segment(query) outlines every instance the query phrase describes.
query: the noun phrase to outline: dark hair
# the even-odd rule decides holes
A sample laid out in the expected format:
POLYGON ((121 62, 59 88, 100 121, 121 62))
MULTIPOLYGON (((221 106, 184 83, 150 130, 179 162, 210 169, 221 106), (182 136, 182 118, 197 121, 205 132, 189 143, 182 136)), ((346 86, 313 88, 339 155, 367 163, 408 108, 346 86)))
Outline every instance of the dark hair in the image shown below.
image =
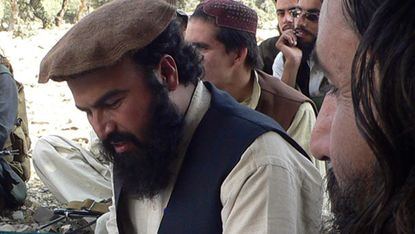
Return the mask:
POLYGON ((372 196, 370 201, 353 222, 350 233, 413 233, 415 229, 415 70, 415 5, 413 0, 398 1, 394 0, 343 0, 343 8, 346 19, 350 22, 352 27, 360 37, 360 43, 354 58, 352 70, 352 94, 356 121, 360 131, 374 153, 380 170, 381 192, 372 196))
MULTIPOLYGON (((247 48, 247 56, 244 63, 252 69, 257 67, 259 62, 258 61, 259 56, 258 51, 257 43, 255 34, 248 32, 233 29, 224 27, 218 27, 216 38, 218 41, 224 44, 227 53, 237 51, 243 48, 247 48)), ((197 18, 216 25, 216 20, 214 17, 210 16, 203 12, 202 7, 197 7, 196 9, 190 18, 197 18)))
POLYGON ((183 10, 177 9, 176 12, 176 21, 178 22, 179 28, 183 31, 185 31, 187 27, 188 23, 188 19, 189 17, 183 10))
POLYGON ((189 82, 196 85, 203 72, 203 69, 201 63, 202 58, 198 51, 192 46, 184 41, 183 37, 179 28, 178 23, 174 20, 172 20, 165 30, 160 35, 144 48, 137 51, 131 52, 133 58, 139 66, 143 67, 148 71, 154 69, 158 64, 162 56, 166 54, 172 56, 176 63, 178 71, 180 83, 185 85, 189 84, 189 82))

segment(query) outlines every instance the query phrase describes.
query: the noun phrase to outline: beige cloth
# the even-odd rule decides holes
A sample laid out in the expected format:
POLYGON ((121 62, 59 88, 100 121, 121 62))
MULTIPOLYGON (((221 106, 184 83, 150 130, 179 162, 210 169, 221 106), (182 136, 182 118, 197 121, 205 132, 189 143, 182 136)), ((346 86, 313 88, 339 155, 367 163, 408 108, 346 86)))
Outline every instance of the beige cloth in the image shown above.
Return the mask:
MULTIPOLYGON (((314 110, 311 104, 305 101, 299 108, 290 126, 287 130, 288 135, 292 137, 311 157, 314 164, 320 172, 323 177, 326 175, 326 163, 322 161, 315 159, 312 155, 310 149, 310 145, 311 133, 316 121, 316 118, 314 110)), ((261 93, 261 89, 258 78, 258 75, 256 71, 254 71, 254 85, 252 95, 241 103, 255 110, 257 107, 261 93)))
MULTIPOLYGON (((305 101, 299 108, 290 126, 287 130, 288 135, 289 135, 310 155, 310 140, 312 129, 315 123, 316 119, 315 113, 313 108, 311 104, 305 101)), ((259 102, 260 97, 261 93, 261 88, 259 82, 258 75, 256 71, 253 72, 254 85, 253 91, 250 97, 240 103, 245 105, 252 109, 256 109, 259 102)))
POLYGON ((69 201, 77 200, 82 201, 88 198, 98 201, 110 198, 112 195, 110 168, 97 160, 97 149, 87 150, 79 145, 63 137, 55 135, 45 136, 39 139, 33 150, 33 165, 39 177, 57 199, 62 203, 66 203, 69 201))
MULTIPOLYGON (((220 197, 223 208, 221 212, 224 233, 317 233, 320 225, 322 204, 322 183, 320 174, 310 162, 302 156, 275 132, 269 132, 257 138, 241 157, 241 159, 222 184, 220 197)), ((129 198, 125 201, 129 210, 129 217, 134 226, 132 230, 125 230, 129 233, 157 233, 162 217, 164 209, 167 205, 174 185, 174 179, 167 189, 151 200, 138 200, 129 198)), ((188 144, 194 131, 207 110, 210 102, 210 92, 199 82, 193 97, 186 118, 185 140, 181 146, 179 156, 183 159, 188 144)), ((115 208, 111 207, 107 228, 109 233, 117 233, 115 208)), ((177 166, 176 176, 179 170, 177 166)))

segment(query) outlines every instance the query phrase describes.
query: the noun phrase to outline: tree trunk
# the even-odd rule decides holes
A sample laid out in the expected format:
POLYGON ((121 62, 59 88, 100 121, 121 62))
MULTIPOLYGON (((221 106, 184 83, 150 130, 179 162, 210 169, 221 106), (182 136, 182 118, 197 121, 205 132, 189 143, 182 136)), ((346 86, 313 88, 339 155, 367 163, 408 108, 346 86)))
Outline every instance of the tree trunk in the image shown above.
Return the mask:
POLYGON ((41 0, 30 0, 30 6, 32 7, 34 16, 42 21, 42 25, 43 29, 49 28, 51 25, 51 23, 47 16, 47 14, 41 2, 41 0))
POLYGON ((55 18, 55 24, 58 28, 63 22, 63 18, 65 14, 69 0, 62 0, 62 3, 60 11, 58 12, 55 18))
POLYGON ((10 0, 11 10, 11 14, 8 25, 8 31, 13 31, 17 22, 18 12, 18 7, 17 0, 10 0))
POLYGON ((75 18, 76 22, 77 22, 84 16, 87 9, 87 4, 88 0, 80 0, 80 2, 78 10, 76 16, 76 20, 75 18))

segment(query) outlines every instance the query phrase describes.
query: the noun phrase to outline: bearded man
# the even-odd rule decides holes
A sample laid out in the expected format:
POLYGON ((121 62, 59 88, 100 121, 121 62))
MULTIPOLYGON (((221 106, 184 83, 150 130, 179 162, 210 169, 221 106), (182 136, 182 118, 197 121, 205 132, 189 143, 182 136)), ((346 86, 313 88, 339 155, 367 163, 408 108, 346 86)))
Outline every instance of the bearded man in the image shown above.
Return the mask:
POLYGON ((364 1, 352 0, 331 0, 323 3, 320 23, 316 46, 317 57, 331 85, 331 89, 325 98, 312 135, 311 150, 318 159, 329 161, 332 166, 328 174, 328 188, 332 205, 333 219, 326 222, 324 233, 414 233, 415 227, 415 173, 415 130, 414 126, 415 74, 414 60, 415 56, 415 42, 414 38, 415 22, 415 6, 413 1, 375 0, 364 1))
POLYGON ((277 77, 290 86, 299 89, 305 95, 313 100, 319 109, 323 98, 326 92, 327 82, 322 71, 312 53, 317 36, 319 17, 322 0, 299 0, 296 8, 290 10, 290 13, 294 19, 294 27, 284 30, 275 45, 277 49, 281 51, 275 58, 273 66, 273 76, 277 77))

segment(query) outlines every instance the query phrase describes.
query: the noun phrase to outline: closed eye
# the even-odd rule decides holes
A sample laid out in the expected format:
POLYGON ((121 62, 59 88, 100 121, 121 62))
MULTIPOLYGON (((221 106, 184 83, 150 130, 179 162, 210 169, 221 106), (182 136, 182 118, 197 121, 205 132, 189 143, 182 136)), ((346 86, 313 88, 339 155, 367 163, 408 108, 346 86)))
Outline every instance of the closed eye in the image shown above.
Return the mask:
POLYGON ((277 10, 276 12, 277 16, 282 17, 284 16, 285 12, 284 10, 277 10))
POLYGON ((106 101, 102 106, 106 108, 112 109, 116 109, 117 108, 121 105, 122 101, 123 98, 116 98, 118 99, 111 100, 111 99, 106 101))
POLYGON ((77 108, 82 111, 86 112, 88 116, 88 114, 92 109, 109 108, 113 109, 117 108, 122 104, 122 100, 127 96, 128 92, 128 90, 122 89, 116 89, 108 92, 104 94, 95 101, 92 105, 88 106, 84 106, 76 105, 77 108))
POLYGON ((201 43, 195 42, 191 44, 197 49, 200 50, 205 50, 209 49, 209 45, 205 43, 201 43))

